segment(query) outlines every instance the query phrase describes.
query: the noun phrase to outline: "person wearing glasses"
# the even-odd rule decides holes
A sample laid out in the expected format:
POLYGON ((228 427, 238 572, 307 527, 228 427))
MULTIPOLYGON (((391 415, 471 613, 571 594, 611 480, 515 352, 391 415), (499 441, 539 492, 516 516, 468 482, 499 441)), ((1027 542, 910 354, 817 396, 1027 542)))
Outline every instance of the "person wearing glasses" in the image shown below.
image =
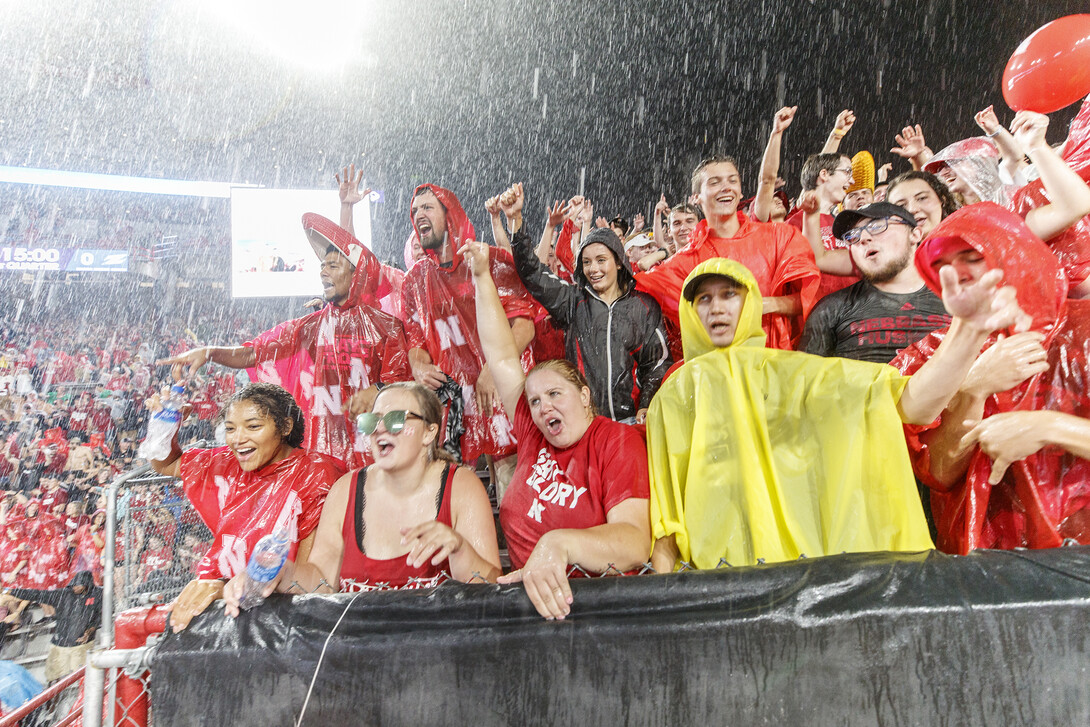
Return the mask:
POLYGON ((854 210, 840 212, 832 226, 833 234, 847 245, 852 265, 861 277, 860 281, 820 300, 807 320, 798 350, 822 356, 834 356, 889 364, 900 350, 919 340, 934 330, 948 326, 951 319, 940 298, 927 288, 914 263, 915 252, 923 236, 912 214, 902 207, 886 202, 879 202, 854 210))
MULTIPOLYGON (((375 464, 345 474, 333 486, 323 508, 309 556, 294 563, 289 560, 265 591, 266 597, 275 590, 283 593, 344 592, 434 586, 449 577, 462 582, 493 582, 501 572, 493 514, 484 486, 471 470, 458 466, 440 446, 442 407, 435 392, 416 382, 398 382, 382 388, 371 411, 357 416, 356 428, 368 438, 375 464)), ((225 589, 226 613, 237 616, 241 584, 232 583, 225 589)))
POLYGON ((800 208, 786 219, 786 223, 800 230, 810 243, 822 274, 817 300, 820 300, 831 293, 844 288, 858 281, 853 271, 831 271, 821 264, 822 251, 845 247, 833 234, 832 228, 837 207, 843 203, 848 190, 854 182, 852 161, 847 155, 832 153, 813 154, 805 161, 800 177, 803 195, 811 194, 817 198, 819 216, 819 229, 816 235, 805 223, 804 211, 800 208))

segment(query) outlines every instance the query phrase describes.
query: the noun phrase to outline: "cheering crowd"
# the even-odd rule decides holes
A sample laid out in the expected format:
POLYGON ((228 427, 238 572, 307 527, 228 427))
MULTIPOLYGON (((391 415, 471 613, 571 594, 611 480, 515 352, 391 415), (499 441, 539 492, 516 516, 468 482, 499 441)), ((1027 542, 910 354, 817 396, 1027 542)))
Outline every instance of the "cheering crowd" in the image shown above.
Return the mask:
POLYGON ((421 184, 411 197, 404 269, 382 263, 352 234, 362 175, 350 166, 337 175, 341 218, 304 215, 303 233, 320 262, 324 297, 314 312, 267 328, 232 326, 233 345, 201 345, 176 327, 151 344, 139 333, 90 332, 83 342, 49 340, 57 331, 7 329, 0 373, 5 423, 2 575, 5 585, 56 590, 79 570, 100 574, 102 541, 95 488, 130 465, 167 371, 185 385, 192 412, 156 471, 179 478, 197 515, 186 521, 154 487, 132 492, 127 506, 166 505, 139 523, 139 578, 151 581, 181 559, 192 578, 172 608, 175 631, 220 597, 237 614, 246 561, 263 534, 286 531, 293 542, 288 561, 265 592, 303 593, 433 585, 445 578, 521 583, 542 616, 562 619, 572 611, 571 573, 633 573, 649 560, 657 572, 781 561, 849 551, 1047 547, 1090 542, 1090 437, 1085 296, 1090 292, 1090 108, 1087 102, 1056 149, 1046 143, 1047 116, 1022 111, 1004 128, 990 107, 975 117, 982 134, 931 152, 920 125, 901 129, 889 154, 912 168, 894 176, 867 151, 843 154, 855 117, 842 111, 823 148, 806 159, 796 191, 779 178, 780 157, 797 108, 776 111, 755 188, 746 189, 733 157, 712 156, 693 170, 690 187, 659 198, 651 218, 600 215, 586 197, 574 196, 547 205, 543 229, 534 229, 521 182, 485 202, 491 229, 479 235, 453 190, 421 184), (208 439, 220 424, 226 447, 182 449, 193 439, 208 439), (479 460, 490 468, 493 493, 474 474, 479 460), (235 387, 235 370, 246 370, 256 383, 235 387), (505 543, 513 569, 504 574, 498 543, 505 543), (498 534, 489 499, 499 504, 498 534))

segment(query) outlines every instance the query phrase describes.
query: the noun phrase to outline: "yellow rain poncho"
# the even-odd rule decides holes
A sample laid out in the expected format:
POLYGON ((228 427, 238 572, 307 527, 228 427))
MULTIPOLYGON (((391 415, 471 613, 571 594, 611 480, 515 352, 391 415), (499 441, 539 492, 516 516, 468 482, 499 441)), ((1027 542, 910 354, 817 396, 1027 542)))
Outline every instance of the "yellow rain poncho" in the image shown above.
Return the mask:
POLYGON ((651 520, 655 539, 675 535, 681 558, 701 569, 716 568, 722 559, 734 566, 848 552, 883 550, 921 550, 933 548, 913 476, 896 403, 909 380, 890 366, 765 348, 761 324, 762 298, 751 272, 736 262, 720 258, 704 262, 692 271, 685 284, 702 274, 719 273, 740 282, 748 289, 732 345, 721 349, 714 347, 691 302, 681 298, 680 323, 686 363, 669 377, 651 403, 646 425, 651 479, 651 520))

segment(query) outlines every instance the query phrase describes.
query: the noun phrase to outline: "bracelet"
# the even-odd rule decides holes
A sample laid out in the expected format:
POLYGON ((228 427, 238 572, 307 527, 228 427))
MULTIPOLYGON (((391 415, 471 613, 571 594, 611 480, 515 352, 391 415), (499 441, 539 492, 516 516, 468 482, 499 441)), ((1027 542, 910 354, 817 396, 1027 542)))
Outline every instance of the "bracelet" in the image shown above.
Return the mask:
POLYGON ((847 132, 837 128, 833 128, 832 135, 838 138, 843 138, 847 132))
POLYGON ((996 129, 996 131, 989 133, 986 132, 985 135, 988 138, 992 138, 996 136, 1002 131, 1002 127, 996 129))

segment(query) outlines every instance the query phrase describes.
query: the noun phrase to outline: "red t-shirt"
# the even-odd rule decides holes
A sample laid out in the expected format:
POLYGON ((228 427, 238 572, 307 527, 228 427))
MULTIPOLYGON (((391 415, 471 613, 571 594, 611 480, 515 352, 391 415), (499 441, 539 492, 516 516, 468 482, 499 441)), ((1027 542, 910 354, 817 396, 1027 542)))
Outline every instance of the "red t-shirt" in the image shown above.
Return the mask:
POLYGON ((514 427, 519 442, 517 466, 511 483, 502 501, 499 516, 513 566, 521 569, 542 535, 554 529, 583 529, 605 524, 608 511, 628 498, 650 499, 646 446, 640 434, 632 427, 598 415, 577 443, 565 449, 558 449, 549 444, 532 419, 528 404, 521 396, 515 415, 514 427))
MULTIPOLYGON (((857 276, 842 276, 822 272, 817 298, 819 300, 831 293, 849 286, 860 280, 857 276)), ((832 230, 835 217, 825 213, 820 214, 820 229, 823 245, 826 250, 847 249, 847 244, 835 238, 832 230)), ((803 214, 801 210, 798 210, 786 219, 786 223, 795 227, 801 231, 803 230, 803 214)))
POLYGON ((253 549, 260 538, 282 527, 286 528, 293 544, 288 557, 294 558, 298 541, 307 537, 317 525, 322 505, 330 487, 344 471, 340 461, 328 456, 296 449, 284 459, 252 472, 244 472, 228 447, 195 450, 183 452, 179 470, 186 494, 205 523, 213 533, 212 546, 197 565, 198 578, 230 578, 242 572, 253 549))

